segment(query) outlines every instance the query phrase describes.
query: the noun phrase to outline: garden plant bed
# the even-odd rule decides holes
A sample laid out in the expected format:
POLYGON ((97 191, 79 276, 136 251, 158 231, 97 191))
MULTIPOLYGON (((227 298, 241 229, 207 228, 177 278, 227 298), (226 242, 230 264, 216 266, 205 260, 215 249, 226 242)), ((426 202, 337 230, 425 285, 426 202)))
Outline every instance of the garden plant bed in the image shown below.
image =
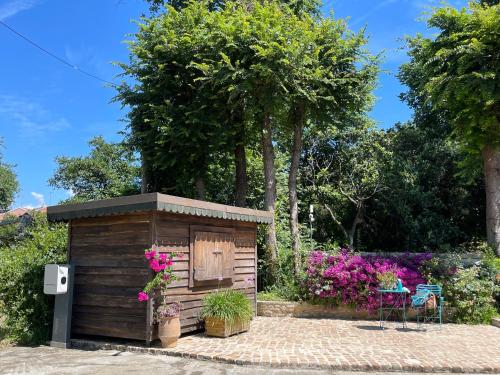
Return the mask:
POLYGON ((131 344, 126 342, 96 341, 76 339, 72 340, 73 347, 92 349, 105 349, 177 356, 246 365, 255 365, 275 367, 314 368, 353 371, 389 371, 499 373, 500 368, 498 328, 488 325, 471 326, 467 325, 446 324, 440 329, 434 325, 425 330, 417 330, 414 323, 409 323, 409 329, 401 330, 399 324, 391 323, 382 332, 375 321, 354 321, 350 320, 279 318, 257 317, 252 321, 249 332, 223 339, 208 337, 202 333, 179 338, 177 348, 163 349, 158 346, 147 347, 142 344, 131 344))

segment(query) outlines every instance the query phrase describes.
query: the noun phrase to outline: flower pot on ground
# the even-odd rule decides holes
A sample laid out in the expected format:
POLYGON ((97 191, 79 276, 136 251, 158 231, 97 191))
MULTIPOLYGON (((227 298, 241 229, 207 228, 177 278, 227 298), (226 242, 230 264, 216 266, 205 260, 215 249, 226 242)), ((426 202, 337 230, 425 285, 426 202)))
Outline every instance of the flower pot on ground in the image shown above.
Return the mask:
POLYGON ((158 309, 156 316, 156 320, 158 323, 158 336, 162 343, 162 348, 171 348, 176 346, 178 338, 179 338, 181 333, 180 324, 180 319, 181 305, 177 301, 172 303, 163 303, 158 309))
POLYGON ((252 303, 244 293, 232 290, 225 290, 212 293, 204 297, 204 304, 202 309, 201 316, 205 321, 206 334, 209 336, 222 337, 227 337, 239 333, 247 331, 254 313, 253 312, 252 303))
POLYGON ((180 320, 179 315, 175 317, 171 317, 165 318, 159 322, 158 331, 158 335, 161 341, 163 348, 171 348, 176 346, 179 337, 181 333, 180 324, 180 320))

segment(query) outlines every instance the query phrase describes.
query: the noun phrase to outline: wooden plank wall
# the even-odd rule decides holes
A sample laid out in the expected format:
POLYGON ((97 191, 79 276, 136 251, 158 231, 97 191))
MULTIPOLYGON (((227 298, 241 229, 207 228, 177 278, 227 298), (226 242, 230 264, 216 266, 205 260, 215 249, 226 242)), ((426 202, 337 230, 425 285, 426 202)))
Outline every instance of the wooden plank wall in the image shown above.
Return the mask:
POLYGON ((180 301, 183 306, 181 317, 181 329, 184 333, 204 328, 199 319, 199 315, 202 305, 202 297, 219 287, 232 287, 245 292, 255 304, 255 288, 244 281, 248 277, 255 277, 256 271, 256 249, 255 245, 256 224, 195 217, 189 217, 164 213, 158 213, 156 227, 156 241, 157 249, 161 252, 174 252, 182 254, 182 258, 176 258, 174 264, 174 272, 180 279, 170 285, 167 300, 172 301, 180 301), (232 284, 220 285, 216 282, 208 285, 189 287, 189 255, 190 225, 208 225, 235 229, 235 273, 232 284))
POLYGON ((146 322, 147 304, 138 302, 136 293, 147 283, 148 273, 144 259, 144 249, 150 246, 151 240, 150 226, 152 214, 130 214, 126 215, 71 220, 70 262, 75 265, 75 277, 72 324, 72 333, 76 334, 97 335, 144 340, 146 336, 146 322))
POLYGON ((168 300, 182 302, 181 328, 183 333, 203 329, 203 325, 199 318, 203 296, 220 287, 232 287, 245 292, 255 304, 256 288, 244 282, 247 277, 256 277, 256 246, 255 242, 256 224, 170 214, 169 213, 151 213, 135 214, 71 220, 69 261, 75 265, 75 277, 72 328, 73 334, 96 335, 145 340, 156 339, 156 332, 152 331, 152 337, 147 337, 148 328, 148 304, 137 302, 137 294, 147 282, 149 274, 144 257, 144 249, 151 247, 153 241, 156 245, 156 250, 163 252, 176 252, 182 256, 175 259, 174 270, 179 279, 169 287, 168 300), (209 283, 203 286, 189 287, 189 246, 191 225, 207 225, 235 229, 235 273, 232 284, 209 283))

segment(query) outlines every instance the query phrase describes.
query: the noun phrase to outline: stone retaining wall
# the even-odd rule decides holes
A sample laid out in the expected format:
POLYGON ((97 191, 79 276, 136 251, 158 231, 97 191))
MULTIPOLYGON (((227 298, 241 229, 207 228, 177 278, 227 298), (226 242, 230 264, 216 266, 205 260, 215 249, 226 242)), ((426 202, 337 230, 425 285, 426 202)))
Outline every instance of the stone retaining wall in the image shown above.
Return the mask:
POLYGON ((375 313, 371 315, 365 311, 356 311, 355 309, 348 306, 334 306, 313 305, 308 303, 302 302, 261 301, 257 301, 257 316, 276 317, 316 318, 350 319, 379 319, 375 313))
MULTIPOLYGON (((316 318, 363 320, 378 320, 379 317, 377 313, 370 314, 366 311, 358 311, 354 308, 346 305, 334 306, 314 305, 304 302, 272 301, 257 301, 257 316, 274 317, 316 318)), ((412 320, 416 319, 416 312, 411 309, 407 309, 407 319, 412 320)), ((447 312, 451 312, 449 308, 443 310, 443 321, 450 321, 447 312)))
MULTIPOLYGON (((483 260, 483 254, 479 252, 470 252, 466 253, 459 253, 461 262, 463 266, 468 267, 473 265, 477 262, 483 260)), ((394 252, 360 252, 359 255, 364 256, 372 256, 391 257, 395 257, 402 256, 406 254, 415 255, 420 255, 425 253, 416 253, 394 252)), ((430 252, 424 254, 430 254, 434 257, 439 258, 444 258, 444 259, 450 255, 453 255, 453 253, 436 253, 430 252)))

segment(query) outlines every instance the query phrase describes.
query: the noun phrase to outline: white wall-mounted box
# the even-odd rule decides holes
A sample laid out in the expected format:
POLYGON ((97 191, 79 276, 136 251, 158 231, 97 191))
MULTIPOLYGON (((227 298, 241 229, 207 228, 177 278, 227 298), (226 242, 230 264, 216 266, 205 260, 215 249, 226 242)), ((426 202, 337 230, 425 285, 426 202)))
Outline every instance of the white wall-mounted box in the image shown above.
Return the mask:
POLYGON ((68 289, 69 279, 69 265, 45 264, 44 283, 44 294, 56 295, 63 294, 67 293, 68 289))

